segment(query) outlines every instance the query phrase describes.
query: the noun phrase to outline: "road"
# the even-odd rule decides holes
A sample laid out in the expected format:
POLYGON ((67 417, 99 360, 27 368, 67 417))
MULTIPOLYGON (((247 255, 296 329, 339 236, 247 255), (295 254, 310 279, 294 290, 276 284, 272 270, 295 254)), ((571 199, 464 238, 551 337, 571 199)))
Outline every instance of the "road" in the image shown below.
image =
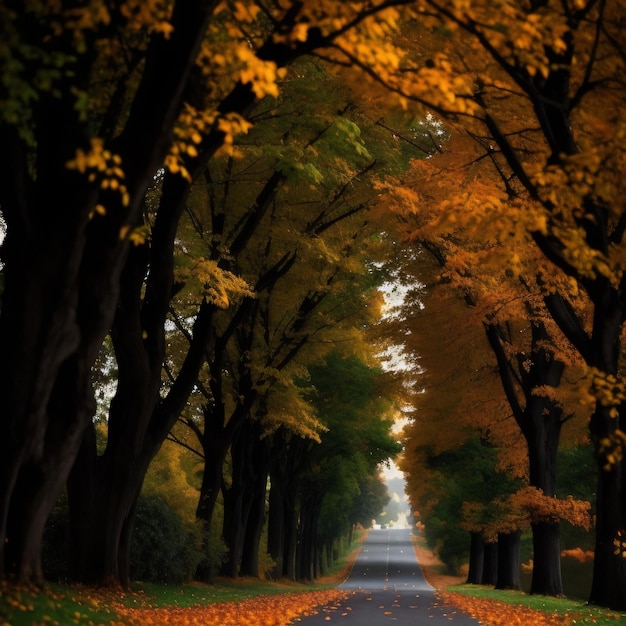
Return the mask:
POLYGON ((332 623, 350 626, 418 625, 439 626, 477 626, 480 622, 452 608, 439 604, 433 589, 424 579, 412 546, 409 530, 392 529, 388 530, 371 530, 360 551, 349 577, 339 588, 356 592, 342 605, 323 608, 317 615, 302 618, 297 624, 304 626, 326 626, 332 623))

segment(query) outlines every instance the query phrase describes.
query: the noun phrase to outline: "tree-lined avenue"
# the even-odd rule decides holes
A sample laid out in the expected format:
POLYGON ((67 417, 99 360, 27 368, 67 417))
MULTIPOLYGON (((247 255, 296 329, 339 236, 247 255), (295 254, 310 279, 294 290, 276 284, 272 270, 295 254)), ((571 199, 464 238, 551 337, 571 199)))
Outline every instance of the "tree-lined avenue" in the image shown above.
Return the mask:
POLYGON ((376 626, 393 622, 400 624, 427 624, 436 626, 452 622, 457 626, 470 626, 478 624, 476 620, 448 606, 439 605, 434 590, 424 578, 411 543, 410 530, 406 529, 370 530, 347 580, 340 585, 341 589, 354 590, 354 594, 343 604, 325 608, 316 615, 304 618, 299 622, 307 626, 319 626, 333 622, 347 622, 361 626, 376 626))

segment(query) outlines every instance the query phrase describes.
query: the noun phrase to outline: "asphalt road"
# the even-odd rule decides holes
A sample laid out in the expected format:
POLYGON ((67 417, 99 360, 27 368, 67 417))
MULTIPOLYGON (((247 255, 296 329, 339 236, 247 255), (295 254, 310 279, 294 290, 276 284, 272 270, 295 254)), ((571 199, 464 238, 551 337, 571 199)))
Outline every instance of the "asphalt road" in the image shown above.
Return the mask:
POLYGON ((477 626, 480 622, 452 608, 439 604, 432 588, 424 579, 412 546, 409 530, 391 529, 387 530, 371 530, 362 547, 349 577, 339 588, 356 592, 344 603, 337 606, 325 607, 316 615, 302 618, 298 623, 304 626, 325 626, 329 624, 347 624, 351 626, 415 625, 442 626, 477 626))

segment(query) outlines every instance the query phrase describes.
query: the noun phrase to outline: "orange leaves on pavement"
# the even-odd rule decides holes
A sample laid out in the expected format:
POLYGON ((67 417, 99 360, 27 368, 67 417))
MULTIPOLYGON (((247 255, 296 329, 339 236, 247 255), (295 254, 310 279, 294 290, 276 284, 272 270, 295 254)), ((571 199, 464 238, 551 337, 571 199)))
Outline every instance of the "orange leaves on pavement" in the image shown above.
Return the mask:
POLYGON ((287 626, 300 617, 317 613, 319 607, 345 600, 350 594, 336 590, 327 590, 299 593, 292 593, 269 596, 261 596, 240 601, 219 603, 191 608, 128 608, 116 607, 118 614, 130 623, 145 626, 160 626, 164 624, 171 626, 287 626))

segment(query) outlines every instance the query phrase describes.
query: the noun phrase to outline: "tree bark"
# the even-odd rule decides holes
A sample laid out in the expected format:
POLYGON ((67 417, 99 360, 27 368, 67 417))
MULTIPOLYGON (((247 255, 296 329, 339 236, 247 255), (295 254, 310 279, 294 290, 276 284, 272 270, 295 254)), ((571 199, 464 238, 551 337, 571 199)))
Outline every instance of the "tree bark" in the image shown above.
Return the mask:
MULTIPOLYGON (((500 376, 506 396, 526 442, 529 460, 529 484, 542 490, 543 494, 549 497, 556 497, 556 461, 563 419, 563 409, 552 400, 535 393, 536 389, 546 386, 555 388, 559 386, 564 369, 564 363, 555 358, 545 347, 551 341, 543 323, 534 320, 531 324, 532 342, 532 358, 530 368, 525 368, 526 354, 517 354, 517 375, 513 374, 514 365, 507 359, 503 344, 504 331, 494 325, 487 326, 487 336, 498 361, 500 376), (519 400, 513 378, 522 381, 524 401, 519 400)), ((561 573, 559 523, 544 523, 532 524, 534 553, 531 593, 558 596, 563 595, 561 573)))
POLYGON ((318 570, 319 545, 318 532, 318 524, 323 496, 317 493, 313 490, 307 490, 306 486, 301 495, 301 503, 299 533, 299 539, 297 549, 297 580, 307 581, 311 581, 315 580, 318 570))
POLYGON ((270 573, 272 578, 278 579, 285 574, 284 568, 286 524, 286 497, 284 481, 284 477, 281 472, 276 470, 276 460, 271 464, 270 473, 270 485, 269 502, 268 525, 268 535, 267 550, 275 565, 274 570, 270 573))
POLYGON ((258 421, 247 420, 239 430, 232 446, 233 471, 231 485, 226 491, 225 496, 224 537, 230 549, 229 558, 224 571, 231 576, 258 576, 260 538, 265 521, 265 506, 267 483, 269 468, 269 456, 267 443, 261 440, 262 427, 258 421))
POLYGON ((257 578, 260 576, 259 565, 259 560, 261 543, 261 539, 266 517, 265 510, 267 474, 263 476, 259 476, 255 482, 254 489, 254 493, 247 522, 241 563, 240 574, 246 576, 257 578))
MULTIPOLYGON (((18 138, 17 131, 3 124, 0 132, 16 150, 6 168, 2 158, 0 200, 8 228, 3 257, 5 282, 0 327, 0 400, 7 427, 0 449, 0 562, 8 562, 20 579, 39 581, 40 571, 34 551, 38 550, 40 529, 78 451, 77 438, 88 425, 87 404, 77 403, 89 381, 88 375, 104 336, 111 326, 118 295, 117 285, 128 245, 119 235, 122 225, 135 223, 145 191, 170 146, 169 135, 181 106, 181 94, 194 61, 210 10, 210 2, 176 3, 172 19, 175 26, 172 38, 155 37, 149 50, 144 72, 130 111, 128 122, 113 151, 122 157, 129 202, 122 204, 118 195, 99 190, 99 184, 65 166, 76 154, 76 148, 87 148, 90 131, 75 106, 75 90, 88 89, 95 52, 94 35, 86 36, 86 49, 72 66, 71 78, 54 84, 59 95, 47 98, 45 90, 32 112, 36 151, 27 168, 26 147, 18 138), (48 407, 62 364, 72 359, 79 372, 75 384, 81 390, 69 398, 68 412, 62 419, 48 407), (21 516, 31 545, 17 545, 26 538, 23 532, 7 536, 7 524, 17 525, 21 516), (13 494, 23 468, 28 475, 22 485, 34 490, 21 493, 12 512, 13 494), (92 211, 99 201, 107 205, 107 215, 91 220, 92 211), (54 476, 45 487, 35 474, 54 476), (69 422, 67 441, 57 436, 69 422), (4 557, 5 543, 11 555, 8 561, 4 557)), ((69 37, 59 37, 53 43, 62 54, 69 37)), ((34 45, 40 45, 38 30, 26 29, 23 36, 34 36, 34 45)), ((18 10, 15 19, 29 23, 30 13, 18 10)))
POLYGON ((262 437, 262 424, 255 422, 252 426, 251 452, 249 459, 251 466, 249 473, 253 479, 246 485, 247 497, 251 502, 250 512, 247 520, 244 547, 240 572, 244 576, 259 577, 259 557, 261 538, 266 519, 266 506, 268 477, 270 466, 270 442, 262 437))
MULTIPOLYGON (((623 540, 626 527, 626 483, 624 479, 624 460, 609 464, 603 444, 613 436, 618 429, 624 432, 624 405, 615 400, 615 406, 606 406, 599 398, 590 421, 590 432, 596 453, 598 473, 596 504, 596 542, 592 585, 588 603, 622 611, 626 608, 626 560, 616 553, 616 544, 623 540)), ((565 334, 580 351, 587 364, 598 369, 604 375, 618 377, 618 365, 621 346, 620 338, 626 310, 622 303, 621 294, 626 288, 623 283, 618 291, 605 278, 596 278, 588 288, 594 304, 594 318, 590 339, 573 315, 566 302, 556 297, 549 298, 547 302, 551 313, 565 334)))
POLYGON ((521 537, 521 531, 515 531, 510 533, 500 533, 498 536, 498 556, 496 589, 502 589, 521 590, 521 563, 520 559, 521 537))
POLYGON ((608 471, 601 467, 599 473, 597 487, 596 512, 596 544, 592 585, 589 603, 610 608, 619 611, 626 611, 626 559, 623 554, 626 549, 626 536, 624 522, 626 518, 626 505, 623 493, 625 462, 621 461, 616 467, 608 471))
POLYGON ((472 532, 471 535, 470 550, 469 567, 467 581, 468 584, 483 584, 483 572, 485 557, 485 542, 480 533, 472 532))
POLYGON ((560 562, 560 532, 558 523, 541 522, 532 525, 533 545, 533 572, 530 593, 551 596, 563 596, 563 589, 560 562))
POLYGON ((298 541, 298 498, 301 480, 301 465, 305 457, 303 450, 306 445, 302 439, 291 437, 285 434, 284 430, 280 429, 273 436, 274 443, 270 468, 270 502, 268 528, 268 552, 277 564, 276 570, 278 577, 284 577, 295 581, 297 577, 296 552, 298 541))
POLYGON ((496 586, 498 575, 498 542, 485 542, 485 549, 483 571, 481 582, 481 584, 491 586, 496 586))

